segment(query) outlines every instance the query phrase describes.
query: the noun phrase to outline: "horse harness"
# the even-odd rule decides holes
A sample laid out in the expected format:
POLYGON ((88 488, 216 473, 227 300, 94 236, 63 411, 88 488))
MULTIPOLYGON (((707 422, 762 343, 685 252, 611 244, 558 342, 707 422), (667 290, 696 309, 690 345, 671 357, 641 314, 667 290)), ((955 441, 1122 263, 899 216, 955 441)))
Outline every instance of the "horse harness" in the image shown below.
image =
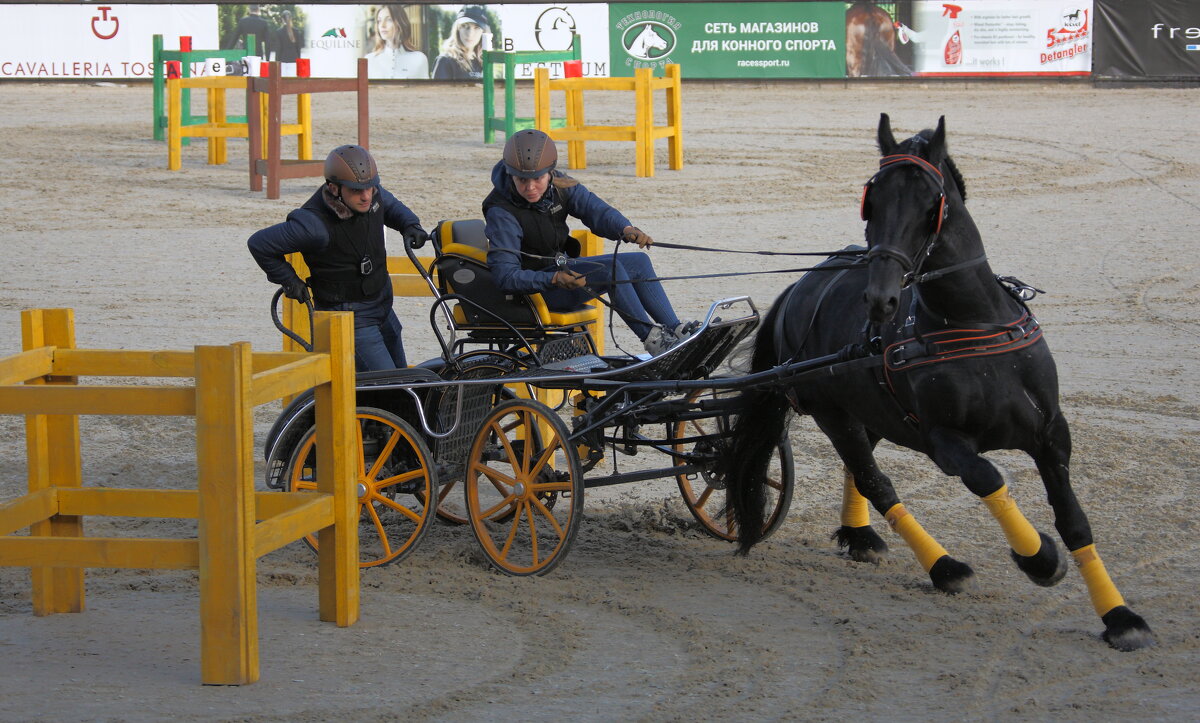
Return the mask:
POLYGON ((1015 320, 1002 324, 962 322, 942 318, 938 328, 932 331, 920 331, 919 326, 920 311, 931 314, 915 284, 906 290, 909 311, 903 323, 890 334, 895 339, 884 346, 881 356, 882 363, 872 368, 878 383, 886 388, 902 413, 905 422, 914 428, 921 422, 905 401, 912 398, 911 381, 906 372, 946 361, 1011 353, 1038 343, 1044 337, 1040 324, 1025 304, 1031 293, 1038 291, 1010 277, 997 277, 997 282, 1019 302, 1022 311, 1015 320))

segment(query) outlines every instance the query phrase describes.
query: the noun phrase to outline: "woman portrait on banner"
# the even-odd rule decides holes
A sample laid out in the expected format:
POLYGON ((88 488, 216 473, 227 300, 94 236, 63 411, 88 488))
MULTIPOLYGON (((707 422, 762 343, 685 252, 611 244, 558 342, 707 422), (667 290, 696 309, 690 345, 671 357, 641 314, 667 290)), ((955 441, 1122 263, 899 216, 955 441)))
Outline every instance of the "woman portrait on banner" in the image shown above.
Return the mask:
POLYGON ((374 14, 374 49, 365 56, 368 62, 368 77, 375 79, 428 79, 428 59, 425 54, 419 51, 412 38, 412 26, 406 11, 407 5, 390 4, 378 6, 374 14))
POLYGON ((480 6, 465 6, 459 11, 452 25, 449 35, 443 44, 441 53, 435 60, 432 80, 477 80, 482 78, 482 55, 484 48, 484 39, 491 31, 484 9, 480 6))

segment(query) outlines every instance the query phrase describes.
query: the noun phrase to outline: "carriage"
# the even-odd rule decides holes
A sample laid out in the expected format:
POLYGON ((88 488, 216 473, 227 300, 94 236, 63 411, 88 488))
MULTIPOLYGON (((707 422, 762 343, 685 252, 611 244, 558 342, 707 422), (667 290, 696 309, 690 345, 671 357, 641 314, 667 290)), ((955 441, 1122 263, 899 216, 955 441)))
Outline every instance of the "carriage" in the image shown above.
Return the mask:
MULTIPOLYGON (((544 574, 564 558, 579 527, 586 488, 675 478, 684 503, 704 531, 722 540, 737 540, 717 467, 745 379, 715 375, 735 347, 758 327, 759 313, 751 298, 743 296, 714 301, 695 333, 661 356, 601 355, 587 327, 598 320, 584 310, 555 319, 535 299, 503 297, 492 283, 486 269, 481 221, 440 222, 432 238, 438 274, 429 273, 408 247, 405 251, 434 294, 429 318, 443 355, 418 367, 357 374, 356 397, 359 443, 360 565, 368 568, 398 561, 414 550, 435 520, 470 526, 492 566, 511 575, 544 574), (630 470, 604 464, 607 454, 653 459, 630 470)), ((310 393, 292 400, 273 425, 265 444, 267 487, 289 491, 315 490, 316 453, 310 393)), ((762 534, 769 535, 785 519, 795 477, 790 447, 781 438, 770 461, 772 507, 762 534)))

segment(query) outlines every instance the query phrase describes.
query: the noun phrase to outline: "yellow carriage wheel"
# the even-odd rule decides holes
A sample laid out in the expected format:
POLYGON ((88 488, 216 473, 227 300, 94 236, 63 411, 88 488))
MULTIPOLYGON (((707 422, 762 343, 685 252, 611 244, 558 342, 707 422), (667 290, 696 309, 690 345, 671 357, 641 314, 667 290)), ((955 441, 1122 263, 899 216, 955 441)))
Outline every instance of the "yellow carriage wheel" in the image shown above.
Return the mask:
POLYGON ((543 574, 554 568, 567 553, 582 517, 583 479, 578 459, 565 424, 548 406, 534 400, 516 399, 502 402, 487 414, 471 446, 464 488, 468 517, 474 534, 491 564, 503 572, 516 576, 543 574))
MULTIPOLYGON (((425 502, 432 498, 437 483, 430 452, 423 439, 408 422, 385 410, 360 406, 356 411, 356 483, 360 514, 359 539, 359 566, 364 568, 384 565, 401 559, 411 552, 428 530, 435 515, 432 507, 425 502)), ((286 476, 288 491, 316 491, 316 452, 315 427, 306 432, 289 460, 286 476)), ((318 546, 316 534, 305 536, 305 542, 315 551, 318 546)))
MULTIPOLYGON (((676 479, 685 504, 706 532, 717 538, 737 542, 738 534, 732 511, 728 508, 725 480, 715 469, 715 465, 708 465, 703 471, 676 475, 676 479)), ((794 483, 794 464, 790 445, 784 439, 777 446, 768 464, 767 477, 767 508, 763 537, 769 536, 782 524, 790 507, 794 483)), ((714 459, 724 454, 729 434, 729 418, 722 416, 675 422, 672 438, 678 440, 701 436, 706 437, 703 441, 673 443, 673 451, 693 454, 714 459)), ((704 397, 715 399, 735 392, 704 389, 692 392, 687 399, 694 403, 704 397)), ((675 458, 674 466, 687 466, 688 460, 675 458)))

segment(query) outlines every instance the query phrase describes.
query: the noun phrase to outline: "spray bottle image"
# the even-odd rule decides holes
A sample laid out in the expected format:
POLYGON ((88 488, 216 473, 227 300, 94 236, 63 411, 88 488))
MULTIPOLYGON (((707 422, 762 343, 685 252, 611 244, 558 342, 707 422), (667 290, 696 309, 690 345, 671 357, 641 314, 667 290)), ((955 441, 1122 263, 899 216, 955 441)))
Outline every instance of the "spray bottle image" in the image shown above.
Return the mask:
POLYGON ((945 65, 961 65, 963 61, 963 48, 961 32, 962 21, 958 19, 962 7, 951 4, 943 4, 943 18, 948 16, 947 25, 947 34, 943 46, 943 61, 945 65))

